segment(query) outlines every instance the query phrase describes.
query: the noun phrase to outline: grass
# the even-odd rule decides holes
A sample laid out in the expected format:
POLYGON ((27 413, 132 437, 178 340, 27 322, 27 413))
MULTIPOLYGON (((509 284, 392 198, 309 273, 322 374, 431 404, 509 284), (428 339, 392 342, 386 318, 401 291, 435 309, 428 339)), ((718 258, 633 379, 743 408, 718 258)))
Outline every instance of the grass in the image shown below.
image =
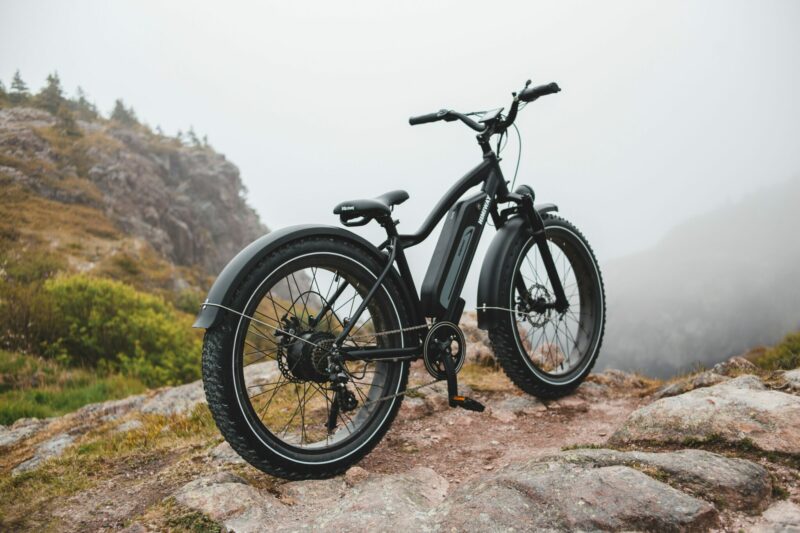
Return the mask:
POLYGON ((146 387, 137 379, 116 374, 101 376, 95 371, 78 368, 67 368, 55 362, 29 355, 4 351, 0 350, 0 424, 9 425, 19 418, 30 417, 44 418, 61 415, 75 410, 87 404, 130 396, 144 391, 146 387))
POLYGON ((800 330, 786 335, 783 340, 771 348, 757 348, 750 351, 745 357, 762 369, 770 371, 779 370, 791 370, 800 367, 800 330))
MULTIPOLYGON (((114 431, 115 423, 107 423, 83 436, 59 458, 44 462, 38 469, 15 476, 6 473, 0 476, 0 531, 58 529, 58 524, 52 522, 54 507, 76 493, 89 489, 104 481, 121 476, 128 482, 127 472, 146 471, 152 467, 158 468, 160 483, 173 479, 186 481, 198 466, 189 458, 186 462, 180 458, 188 456, 190 450, 204 448, 219 435, 210 413, 205 405, 199 405, 190 416, 172 416, 150 415, 142 416, 142 427, 123 433, 114 431)), ((176 521, 163 528, 181 531, 204 531, 214 527, 199 517, 178 513, 167 517, 176 521)))
POLYGON ((500 369, 472 363, 465 363, 458 375, 459 381, 469 385, 474 391, 489 392, 501 392, 515 389, 515 387, 508 377, 500 369))

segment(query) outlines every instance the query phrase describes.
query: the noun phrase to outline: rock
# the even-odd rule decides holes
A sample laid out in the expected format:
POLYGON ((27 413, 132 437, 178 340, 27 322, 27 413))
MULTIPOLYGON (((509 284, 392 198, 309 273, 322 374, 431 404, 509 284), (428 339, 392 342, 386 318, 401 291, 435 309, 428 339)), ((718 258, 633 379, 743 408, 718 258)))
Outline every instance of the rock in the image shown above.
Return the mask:
POLYGON ((51 421, 35 418, 22 418, 17 420, 9 427, 0 426, 0 451, 13 446, 19 442, 32 436, 45 427, 51 421))
POLYGON ((352 486, 356 485, 367 479, 369 476, 369 472, 365 469, 361 467, 357 466, 353 466, 345 472, 344 478, 347 485, 352 486))
POLYGON ((399 414, 400 418, 417 419, 428 415, 433 412, 433 408, 430 402, 427 402, 422 398, 406 396, 403 400, 399 414))
POLYGON ((244 479, 231 473, 222 472, 194 480, 184 486, 174 493, 174 498, 179 504, 202 513, 231 530, 241 533, 264 531, 265 524, 271 524, 284 513, 284 506, 272 495, 248 485, 244 479))
POLYGON ((589 405, 587 401, 577 396, 567 396, 551 402, 548 404, 548 408, 555 409, 578 412, 587 412, 589 408, 589 405))
POLYGON ((60 456, 73 442, 75 438, 70 435, 65 433, 55 436, 37 446, 33 457, 16 466, 12 471, 12 475, 17 475, 37 468, 43 461, 60 456))
POLYGON ((761 466, 746 460, 726 457, 702 450, 682 450, 673 452, 653 453, 633 451, 629 452, 601 449, 578 449, 559 454, 552 459, 596 466, 624 465, 640 469, 657 469, 657 478, 683 490, 688 490, 700 497, 713 500, 718 506, 753 513, 759 512, 769 504, 772 488, 770 473, 761 466))
POLYGON ((588 376, 586 381, 603 385, 613 389, 621 389, 626 390, 646 388, 649 384, 648 381, 640 376, 614 369, 607 369, 601 373, 591 374, 588 376))
POLYGON ((115 431, 119 433, 123 433, 131 431, 142 428, 144 424, 140 420, 136 419, 132 419, 122 423, 115 428, 115 431))
POLYGON ((523 395, 519 396, 516 395, 507 397, 500 401, 489 405, 492 411, 492 415, 497 418, 496 413, 503 412, 507 412, 513 415, 534 415, 547 411, 547 407, 538 399, 529 395, 523 395))
POLYGON ((580 396, 586 399, 595 400, 599 398, 604 398, 609 396, 611 389, 608 385, 594 382, 592 381, 584 381, 578 388, 576 392, 580 396))
POLYGON ((85 419, 97 417, 101 417, 105 420, 115 420, 120 418, 133 410, 140 408, 145 401, 146 395, 142 394, 128 397, 123 399, 89 404, 83 407, 73 414, 79 419, 85 419))
POLYGON ((473 311, 469 311, 462 314, 459 324, 460 328, 464 334, 467 342, 467 348, 466 361, 475 363, 486 366, 495 366, 495 359, 487 331, 477 328, 477 314, 473 311))
POLYGON ((800 532, 800 506, 790 501, 782 501, 776 503, 764 512, 761 518, 750 530, 753 533, 776 533, 780 532, 791 533, 796 533, 800 532))
POLYGON ((724 376, 731 376, 746 373, 751 373, 757 370, 757 366, 742 356, 734 356, 725 361, 718 363, 712 367, 711 372, 724 376))
POLYGON ((321 512, 313 519, 298 527, 291 527, 287 529, 304 529, 338 531, 361 531, 366 532, 383 531, 390 527, 397 530, 419 531, 426 524, 428 511, 444 500, 449 485, 447 481, 430 468, 424 467, 416 467, 404 473, 378 476, 370 476, 367 480, 348 489, 334 505, 321 512))
POLYGON ((800 455, 800 426, 796 425, 800 414, 800 397, 767 389, 757 376, 745 375, 711 387, 699 389, 676 396, 659 400, 633 412, 621 427, 610 439, 611 443, 624 444, 638 442, 667 443, 682 443, 688 440, 722 440, 732 444, 739 443, 746 439, 762 450, 800 455))
POLYGON ((246 464, 246 461, 236 453, 227 441, 223 441, 209 452, 209 456, 213 461, 222 465, 233 465, 246 464))
POLYGON ((717 513, 713 506, 662 483, 635 469, 624 466, 597 467, 558 461, 542 462, 534 461, 504 468, 463 485, 432 513, 436 526, 444 531, 514 531, 635 530, 676 531, 705 529, 716 523, 717 513))
POLYGON ((719 374, 713 371, 706 371, 699 374, 691 376, 678 382, 668 384, 661 388, 654 394, 654 398, 659 399, 661 398, 675 396, 699 388, 712 386, 729 380, 730 378, 724 375, 719 374))
POLYGON ((206 402, 202 381, 197 381, 192 383, 170 388, 162 389, 152 397, 144 401, 141 409, 141 413, 165 415, 186 414, 191 412, 198 404, 206 402))
POLYGON ((787 384, 789 390, 800 392, 800 368, 792 370, 783 373, 783 377, 787 384))

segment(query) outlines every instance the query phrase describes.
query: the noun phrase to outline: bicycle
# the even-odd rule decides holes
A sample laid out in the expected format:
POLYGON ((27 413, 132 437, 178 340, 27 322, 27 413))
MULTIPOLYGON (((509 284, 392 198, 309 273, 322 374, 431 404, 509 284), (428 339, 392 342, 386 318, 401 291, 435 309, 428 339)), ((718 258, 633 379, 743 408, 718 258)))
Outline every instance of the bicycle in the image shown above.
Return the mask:
POLYGON ((489 218, 497 231, 482 265, 477 294, 478 327, 487 330, 497 361, 515 385, 527 393, 549 400, 572 392, 589 373, 599 353, 605 325, 605 295, 600 269, 588 241, 572 224, 554 214, 559 208, 553 204, 534 205, 534 190, 525 184, 510 192, 497 158, 522 106, 561 90, 555 83, 530 88, 530 81, 514 96, 507 115, 502 109, 464 114, 448 109, 408 119, 411 125, 458 120, 476 132, 483 161, 453 185, 439 201, 416 234, 399 234, 392 210, 410 197, 405 191, 393 191, 374 198, 342 202, 333 209, 346 228, 376 222, 384 228, 387 240, 377 246, 343 227, 311 225, 295 226, 271 232, 243 249, 218 275, 194 325, 206 329, 203 346, 203 380, 209 407, 220 432, 238 454, 261 471, 289 479, 322 478, 337 475, 368 454, 385 434, 397 414, 406 390, 410 363, 421 359, 434 380, 446 380, 449 406, 482 412, 482 403, 458 393, 458 374, 466 358, 466 341, 457 324, 466 304, 460 295, 480 237, 489 218), (418 296, 404 251, 428 238, 442 218, 446 219, 418 296), (480 191, 462 200, 468 190, 480 185, 480 191))

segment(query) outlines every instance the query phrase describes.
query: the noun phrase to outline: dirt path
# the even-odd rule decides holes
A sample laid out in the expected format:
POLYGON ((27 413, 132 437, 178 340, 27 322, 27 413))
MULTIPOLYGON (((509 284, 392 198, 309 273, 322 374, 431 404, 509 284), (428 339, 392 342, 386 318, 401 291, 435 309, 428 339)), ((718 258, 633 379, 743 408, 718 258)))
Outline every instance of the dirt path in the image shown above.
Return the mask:
MULTIPOLYGON (((431 392, 424 398, 406 398, 400 414, 387 435, 377 448, 360 463, 360 467, 374 473, 398 473, 417 466, 429 466, 449 481, 457 484, 489 470, 557 451, 570 446, 603 444, 632 411, 645 403, 637 394, 637 389, 622 390, 595 383, 587 383, 580 388, 577 394, 555 402, 542 403, 517 390, 500 372, 489 372, 486 379, 472 380, 472 396, 484 403, 488 409, 483 413, 447 408, 444 393, 431 392)), ((429 379, 421 368, 413 368, 411 383, 422 383, 429 379)))

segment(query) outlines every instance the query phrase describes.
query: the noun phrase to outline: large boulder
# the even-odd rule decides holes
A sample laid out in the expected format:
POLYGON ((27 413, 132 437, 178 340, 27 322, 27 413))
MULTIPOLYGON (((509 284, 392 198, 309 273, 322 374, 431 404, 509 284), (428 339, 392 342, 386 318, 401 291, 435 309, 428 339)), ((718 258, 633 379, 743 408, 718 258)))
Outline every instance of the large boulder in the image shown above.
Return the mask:
POLYGON ((174 495, 175 500, 181 505, 201 512, 233 531, 243 533, 264 531, 266 524, 271 524, 284 513, 284 506, 273 495, 249 485, 243 478, 227 472, 219 473, 193 480, 178 490, 174 495))
POLYGON ((705 529, 716 523, 717 511, 711 504, 675 489, 633 468, 625 466, 597 466, 553 460, 542 462, 537 460, 524 464, 511 466, 462 486, 434 512, 436 525, 443 531, 507 531, 630 530, 675 531, 705 529))
POLYGON ((751 375, 744 375, 721 384, 662 399, 633 412, 622 426, 611 438, 611 443, 622 444, 644 442, 656 444, 713 441, 734 444, 746 442, 764 450, 800 456, 800 425, 796 424, 800 416, 800 397, 767 389, 758 377, 751 375))
POLYGON ((628 452, 605 449, 578 449, 561 453, 551 459, 560 461, 597 466, 607 466, 620 465, 629 466, 652 474, 657 478, 679 489, 713 501, 718 507, 734 509, 752 513, 762 510, 769 504, 772 490, 772 483, 770 474, 764 467, 747 460, 725 457, 708 451, 688 449, 673 452, 655 453, 634 451, 628 452))

